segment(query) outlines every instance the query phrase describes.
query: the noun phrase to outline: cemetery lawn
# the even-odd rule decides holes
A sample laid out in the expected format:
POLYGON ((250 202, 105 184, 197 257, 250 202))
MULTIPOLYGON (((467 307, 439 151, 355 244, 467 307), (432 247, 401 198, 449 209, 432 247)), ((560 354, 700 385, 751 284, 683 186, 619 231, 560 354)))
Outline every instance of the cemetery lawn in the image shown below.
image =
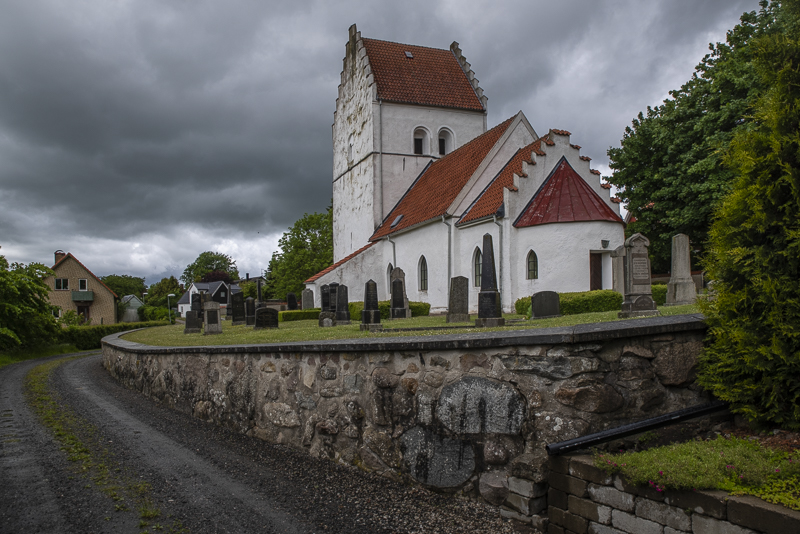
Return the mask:
MULTIPOLYGON (((125 340, 156 346, 190 346, 256 344, 366 338, 474 333, 488 331, 504 331, 569 326, 621 320, 617 317, 618 311, 610 311, 563 316, 555 318, 515 323, 508 327, 498 328, 461 328, 440 330, 368 332, 360 330, 359 321, 353 321, 351 325, 346 325, 329 328, 320 328, 316 320, 312 320, 281 322, 278 329, 267 329, 255 331, 252 327, 242 326, 231 326, 229 321, 222 321, 222 334, 206 336, 201 334, 183 334, 184 324, 142 329, 123 335, 125 340)), ((444 315, 419 317, 401 320, 383 321, 384 328, 416 328, 447 327, 446 319, 444 315)), ((658 307, 663 316, 699 313, 699 308, 695 305, 658 307)), ((519 315, 505 314, 506 319, 522 319, 519 315)), ((471 323, 450 323, 456 326, 467 326, 471 323)))

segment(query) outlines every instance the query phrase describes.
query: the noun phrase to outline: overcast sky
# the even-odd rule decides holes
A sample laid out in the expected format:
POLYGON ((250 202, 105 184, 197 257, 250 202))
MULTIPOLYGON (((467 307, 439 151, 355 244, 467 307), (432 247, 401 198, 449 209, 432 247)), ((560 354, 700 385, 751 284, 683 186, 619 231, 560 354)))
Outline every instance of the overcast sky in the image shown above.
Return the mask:
POLYGON ((306 212, 323 211, 331 200, 332 162, 331 124, 349 26, 355 22, 364 37, 442 48, 457 40, 489 99, 489 127, 522 110, 540 135, 552 128, 566 129, 604 175, 609 173, 606 150, 619 144, 625 128, 639 111, 658 104, 689 78, 711 42, 722 41, 744 11, 758 9, 757 0, 662 0, 364 1, 288 1, 0 0, 0 251, 9 261, 53 263, 54 250, 71 252, 98 276, 115 273, 144 276, 149 284, 181 271, 206 249, 232 255, 242 273, 257 274, 266 267, 282 233, 306 212))

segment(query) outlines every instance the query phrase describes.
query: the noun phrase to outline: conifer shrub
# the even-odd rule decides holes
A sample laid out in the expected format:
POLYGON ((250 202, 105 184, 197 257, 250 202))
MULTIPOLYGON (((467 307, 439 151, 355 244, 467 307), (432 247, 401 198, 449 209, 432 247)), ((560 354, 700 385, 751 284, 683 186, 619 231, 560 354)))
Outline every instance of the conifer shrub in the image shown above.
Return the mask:
POLYGON ((705 263, 713 287, 710 298, 700 302, 709 327, 707 347, 699 361, 698 382, 718 398, 729 402, 731 410, 760 425, 775 425, 794 430, 800 429, 800 104, 800 2, 793 0, 782 4, 790 18, 789 31, 760 38, 756 41, 755 65, 769 88, 756 105, 754 127, 735 135, 725 161, 739 174, 734 189, 718 211, 710 233, 710 245, 705 263))

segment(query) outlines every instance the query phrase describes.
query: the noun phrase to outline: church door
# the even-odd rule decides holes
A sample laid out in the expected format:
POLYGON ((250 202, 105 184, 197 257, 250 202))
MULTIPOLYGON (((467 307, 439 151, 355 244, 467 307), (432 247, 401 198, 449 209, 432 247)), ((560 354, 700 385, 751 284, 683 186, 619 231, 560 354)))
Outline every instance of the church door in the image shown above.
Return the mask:
POLYGON ((590 290, 598 290, 602 289, 602 255, 599 253, 590 253, 590 290))

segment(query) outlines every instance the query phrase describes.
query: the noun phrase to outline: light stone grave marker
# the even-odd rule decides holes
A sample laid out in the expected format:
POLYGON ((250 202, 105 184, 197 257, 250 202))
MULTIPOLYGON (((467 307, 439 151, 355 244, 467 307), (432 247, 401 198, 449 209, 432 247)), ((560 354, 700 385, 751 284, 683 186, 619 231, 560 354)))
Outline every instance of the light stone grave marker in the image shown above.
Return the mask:
POLYGON ((221 334, 222 332, 220 311, 220 307, 219 303, 212 301, 204 303, 204 313, 205 317, 204 331, 204 335, 208 335, 221 334))
POLYGON ((697 296, 696 288, 691 275, 690 244, 689 237, 684 234, 676 234, 672 239, 671 276, 667 286, 667 290, 666 305, 670 306, 690 304, 695 303, 697 296))
POLYGON ((469 280, 465 277, 459 276, 451 278, 450 283, 450 288, 448 308, 448 312, 446 318, 447 323, 470 322, 468 298, 469 294, 469 280))
POLYGON ((625 241, 625 247, 626 253, 624 265, 625 290, 624 299, 619 317, 626 318, 660 315, 652 298, 650 266, 648 252, 649 240, 638 232, 625 241))
POLYGON ((302 309, 307 310, 315 308, 313 289, 307 288, 302 291, 301 296, 301 303, 302 309))

